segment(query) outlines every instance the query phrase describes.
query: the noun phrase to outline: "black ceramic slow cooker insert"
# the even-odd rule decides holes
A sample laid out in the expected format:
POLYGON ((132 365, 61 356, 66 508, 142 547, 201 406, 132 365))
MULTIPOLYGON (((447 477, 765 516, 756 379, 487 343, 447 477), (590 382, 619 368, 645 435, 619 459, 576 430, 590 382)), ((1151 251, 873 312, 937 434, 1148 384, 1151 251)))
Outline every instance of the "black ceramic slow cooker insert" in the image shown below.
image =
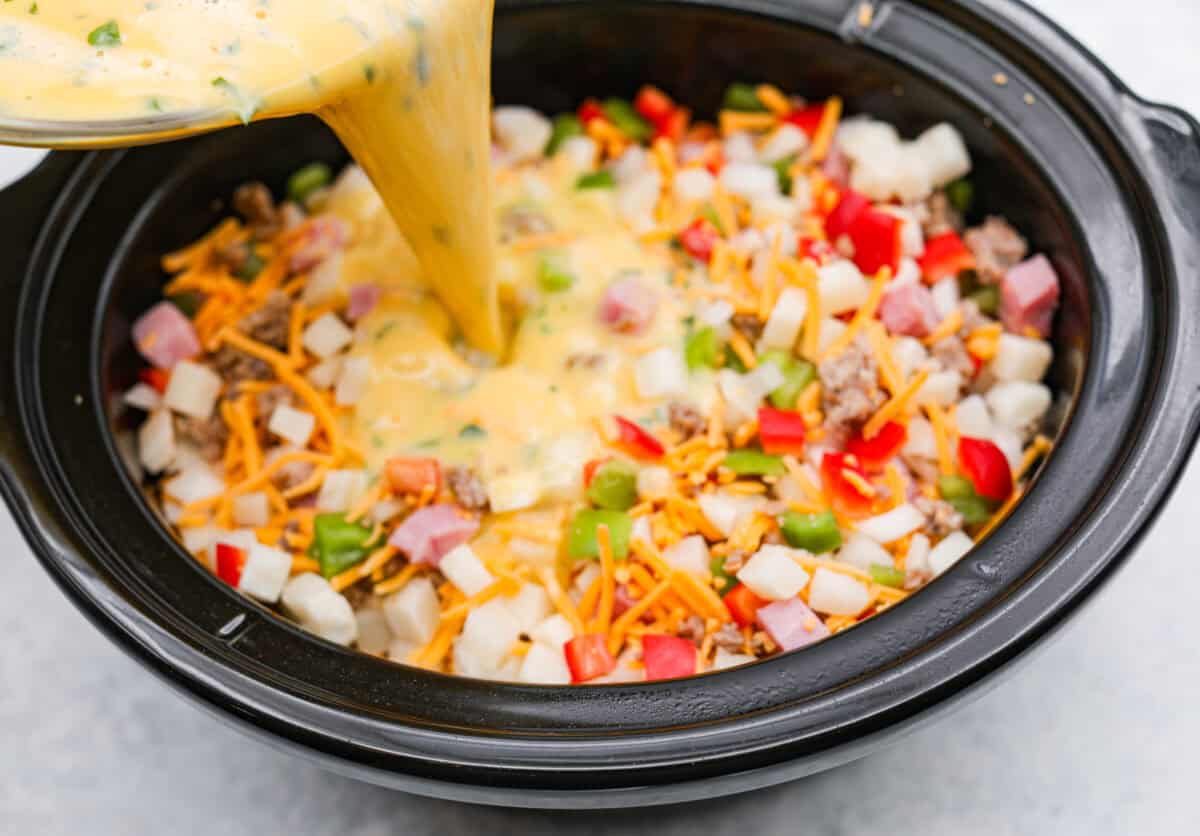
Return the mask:
POLYGON ((566 688, 487 683, 399 666, 324 643, 259 607, 204 572, 169 536, 123 462, 119 393, 133 381, 137 362, 129 337, 130 322, 160 296, 159 255, 193 240, 222 216, 221 199, 250 177, 281 186, 288 172, 313 159, 344 163, 344 151, 316 120, 294 118, 126 152, 54 153, 26 179, 0 193, 1 290, 0 447, 3 492, 35 554, 72 601, 129 653, 203 706, 272 743, 379 784, 443 797, 506 804, 583 807, 666 802, 760 787, 842 763, 932 716, 983 683, 1065 621, 1130 554, 1171 490, 1196 436, 1200 357, 1200 127, 1181 112, 1139 100, 1059 28, 1015 0, 880 0, 866 16, 857 0, 570 2, 566 0, 501 0, 495 21, 495 100, 561 112, 589 95, 629 95, 647 81, 712 114, 730 80, 767 80, 812 98, 842 95, 850 112, 868 112, 896 124, 906 136, 945 119, 962 129, 974 157, 978 213, 1003 213, 1050 255, 1063 280, 1063 305, 1055 326, 1058 442, 1023 503, 991 537, 924 591, 876 618, 816 646, 742 668, 679 681, 566 688))

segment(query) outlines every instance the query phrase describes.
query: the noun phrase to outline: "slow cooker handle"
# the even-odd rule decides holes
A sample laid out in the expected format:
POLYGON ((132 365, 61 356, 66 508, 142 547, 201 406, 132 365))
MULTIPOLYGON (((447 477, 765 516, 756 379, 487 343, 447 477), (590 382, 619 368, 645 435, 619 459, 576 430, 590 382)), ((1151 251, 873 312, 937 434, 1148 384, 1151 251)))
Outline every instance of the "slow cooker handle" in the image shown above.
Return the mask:
MULTIPOLYGON (((1182 292, 1189 296, 1188 302, 1200 299, 1200 124, 1192 116, 1176 108, 1161 105, 1143 104, 1141 118, 1144 134, 1149 140, 1150 159, 1156 180, 1158 204, 1164 214, 1182 292)), ((1186 323, 1191 347, 1200 349, 1200 330, 1191 323, 1186 323)))
POLYGON ((69 153, 52 153, 21 179, 0 190, 0 239, 4 245, 4 264, 0 271, 0 476, 15 479, 14 469, 20 466, 18 455, 23 446, 17 414, 16 383, 16 341, 19 300, 28 282, 38 281, 31 265, 43 227, 58 197, 81 155, 69 153))

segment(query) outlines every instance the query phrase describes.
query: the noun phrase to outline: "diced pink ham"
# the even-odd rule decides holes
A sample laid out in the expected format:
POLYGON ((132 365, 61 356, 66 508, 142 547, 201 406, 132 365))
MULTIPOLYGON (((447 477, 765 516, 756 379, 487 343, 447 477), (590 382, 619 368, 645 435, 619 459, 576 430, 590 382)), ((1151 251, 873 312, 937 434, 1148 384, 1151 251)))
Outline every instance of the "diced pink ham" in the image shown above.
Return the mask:
POLYGON ((350 321, 355 322, 369 315, 377 305, 382 295, 382 289, 376 284, 360 284, 352 287, 349 292, 349 302, 347 310, 347 316, 350 321))
POLYGON ((894 282, 888 286, 880 302, 879 317, 891 333, 920 338, 926 336, 936 328, 939 322, 931 291, 922 283, 918 281, 894 282))
POLYGON ((849 160, 836 142, 831 144, 825 159, 822 164, 822 173, 840 187, 845 187, 849 182, 851 172, 849 160))
POLYGON ((454 548, 468 541, 480 527, 476 519, 464 516, 460 509, 451 504, 440 504, 425 507, 416 511, 403 521, 393 532, 388 542, 409 557, 410 561, 436 566, 445 555, 454 548))
POLYGON ((1060 281, 1050 261, 1043 255, 1038 255, 1009 269, 1001 283, 1001 297, 1000 312, 1002 321, 1007 331, 1024 336, 1036 335, 1044 338, 1050 336, 1053 318, 1060 296, 1060 281))
POLYGON ((625 584, 618 584, 615 588, 613 602, 612 617, 616 618, 623 614, 635 604, 637 600, 630 595, 629 587, 625 584))
POLYGON ((785 651, 797 649, 830 636, 830 631, 815 613, 798 597, 774 602, 758 610, 756 614, 757 620, 780 648, 785 651))
POLYGON ((654 319, 658 305, 658 299, 654 292, 638 276, 630 275, 618 279, 609 285, 602 298, 599 309, 600 320, 615 332, 628 334, 639 334, 644 332, 654 319))
POLYGON ((163 301, 148 310, 134 323, 132 331, 135 345, 146 360, 158 368, 170 371, 179 361, 191 359, 201 353, 201 345, 191 321, 171 302, 163 301))
POLYGON ((301 243, 291 256, 290 265, 292 272, 299 273, 312 269, 346 244, 349 238, 349 229, 346 223, 336 216, 325 215, 311 219, 301 234, 301 243))

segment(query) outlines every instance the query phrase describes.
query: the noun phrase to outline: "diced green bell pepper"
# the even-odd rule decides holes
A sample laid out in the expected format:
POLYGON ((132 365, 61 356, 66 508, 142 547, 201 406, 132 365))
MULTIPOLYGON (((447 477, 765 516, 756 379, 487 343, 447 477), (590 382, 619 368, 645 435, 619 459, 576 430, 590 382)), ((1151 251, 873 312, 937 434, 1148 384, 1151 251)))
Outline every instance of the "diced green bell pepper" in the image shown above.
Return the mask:
POLYGON ((546 156, 551 156, 555 154, 565 140, 571 137, 584 135, 584 128, 582 122, 574 113, 564 113, 555 117, 553 121, 552 132, 545 149, 546 156))
POLYGON ((727 572, 725 568, 726 556, 722 556, 713 557, 710 562, 710 570, 715 581, 714 586, 719 595, 725 595, 740 583, 734 574, 727 572))
POLYGON ((332 180, 332 169, 324 163, 314 162, 299 169, 290 176, 287 183, 287 193, 289 198, 297 203, 302 204, 317 190, 329 184, 332 180))
POLYGON ((569 265, 567 255, 560 250, 542 251, 539 257, 538 280, 539 285, 545 292, 560 292, 571 288, 577 278, 569 265))
POLYGON ((202 300, 200 294, 193 292, 182 292, 168 297, 168 300, 174 304, 183 314, 189 318, 193 318, 198 310, 202 300))
POLYGON ((725 92, 722 105, 724 109, 747 112, 765 112, 766 108, 759 99, 753 85, 735 82, 729 85, 725 92))
POLYGON ((716 366, 720 357, 722 345, 715 330, 710 325, 690 333, 685 344, 685 357, 689 370, 694 371, 701 368, 712 368, 716 366))
POLYGON ((634 141, 641 142, 650 138, 652 131, 651 125, 641 117, 629 102, 621 99, 611 98, 604 101, 602 109, 607 119, 625 135, 634 141))
POLYGON ((981 312, 988 315, 996 315, 999 309, 1000 299, 1000 292, 998 286, 994 285, 981 287, 969 294, 966 298, 970 299, 976 302, 981 312))
POLYGON ((978 495, 969 479, 960 475, 940 476, 938 483, 939 492, 944 500, 963 516, 964 522, 968 525, 977 525, 986 522, 993 513, 992 505, 984 498, 978 495))
POLYGON ((265 262, 258 254, 253 246, 250 246, 246 259, 236 275, 239 280, 248 283, 254 280, 265 266, 265 262))
POLYGON ((603 509, 583 509, 576 514, 571 523, 568 535, 567 552, 571 558, 586 558, 599 557, 597 530, 600 525, 608 526, 612 554, 615 559, 625 559, 628 555, 633 520, 626 512, 603 509))
POLYGON ((359 563, 366 558, 371 549, 370 539, 372 530, 357 523, 345 521, 344 515, 336 513, 318 514, 314 520, 313 543, 309 553, 319 562, 322 576, 329 578, 359 563))
POLYGON ((881 585, 896 588, 903 588, 906 580, 905 573, 893 567, 882 564, 871 564, 869 568, 869 572, 873 580, 881 585))
POLYGON ((781 531, 787 541, 792 547, 806 550, 814 554, 820 554, 832 551, 840 546, 842 542, 841 533, 834 515, 830 510, 816 514, 807 514, 795 512, 786 512, 781 522, 781 531))
POLYGON ((609 461, 597 468, 588 487, 587 496, 591 503, 601 509, 625 511, 637 503, 636 470, 630 465, 621 461, 609 461))
POLYGON ((946 195, 952 207, 959 212, 965 214, 969 212, 972 207, 974 199, 974 186, 969 180, 961 179, 948 185, 945 189, 946 195))
POLYGON ((610 189, 615 187, 615 180, 611 172, 607 170, 599 170, 597 171, 583 174, 578 177, 575 184, 576 190, 605 189, 610 189))
POLYGON ((727 344, 724 351, 724 367, 731 369, 740 373, 746 373, 748 369, 745 364, 731 346, 727 344))
POLYGON ((796 160, 796 155, 791 155, 772 164, 776 172, 780 190, 783 195, 791 195, 793 180, 791 173, 791 169, 796 160))
POLYGON ((769 398, 773 406, 779 409, 793 410, 800 395, 816 377, 816 370, 812 363, 795 357, 790 353, 781 349, 773 349, 763 353, 759 359, 761 363, 770 362, 777 366, 783 374, 785 382, 771 392, 769 398))
POLYGON ((785 474, 786 470, 781 457, 770 455, 758 450, 748 449, 734 450, 727 454, 723 462, 724 466, 738 475, 777 476, 785 474))
POLYGON ((719 216, 714 206, 710 203, 705 203, 701 210, 701 215, 713 225, 722 236, 727 235, 724 229, 719 216))

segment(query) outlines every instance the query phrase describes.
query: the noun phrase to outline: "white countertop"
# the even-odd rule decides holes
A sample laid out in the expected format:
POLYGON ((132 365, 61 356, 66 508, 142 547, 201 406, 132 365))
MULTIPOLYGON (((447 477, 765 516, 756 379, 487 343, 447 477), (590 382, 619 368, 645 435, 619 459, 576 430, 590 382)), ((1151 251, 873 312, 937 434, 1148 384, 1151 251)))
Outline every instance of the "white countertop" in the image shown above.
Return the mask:
MULTIPOLYGON (((675 834, 888 834, 894 836, 1177 834, 1200 832, 1195 751, 1200 736, 1200 609, 1180 592, 1196 576, 1200 537, 1194 510, 1200 501, 1200 464, 1193 464, 1169 507, 1137 556, 1060 638, 1033 656, 1011 678, 971 705, 867 759, 799 782, 744 796, 653 811, 565 814, 483 809, 407 796, 340 778, 251 742, 179 698, 100 636, 64 599, 29 554, 6 510, 0 509, 0 552, 7 562, 0 615, 0 832, 33 836, 60 834, 330 834, 634 833, 675 834)), ((1195 51, 1200 9, 1195 0, 1041 0, 1040 5, 1107 60, 1136 91, 1200 112, 1200 60, 1195 51)), ((0 148, 0 182, 32 154, 0 148)))

